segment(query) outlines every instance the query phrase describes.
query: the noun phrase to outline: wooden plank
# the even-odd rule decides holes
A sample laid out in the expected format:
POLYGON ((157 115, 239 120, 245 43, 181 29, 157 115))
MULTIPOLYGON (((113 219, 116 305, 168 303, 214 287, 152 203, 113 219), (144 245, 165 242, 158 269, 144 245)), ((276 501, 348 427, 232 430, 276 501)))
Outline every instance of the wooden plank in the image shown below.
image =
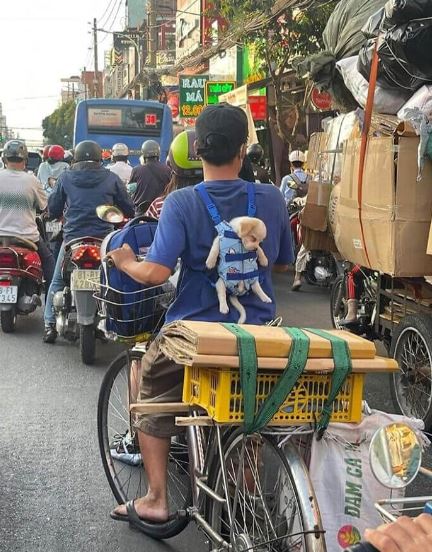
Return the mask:
POLYGON ((189 405, 182 403, 165 403, 145 402, 140 403, 136 403, 130 404, 130 411, 133 413, 145 414, 166 413, 185 413, 189 412, 189 405))
MULTIPOLYGON (((399 370, 397 363, 394 359, 381 357, 376 357, 373 359, 352 359, 353 373, 369 373, 394 372, 399 370)), ((192 366, 196 366, 217 369, 239 368, 239 356, 194 355, 193 359, 192 366)), ((320 359, 308 359, 306 366, 306 373, 320 372, 331 373, 334 369, 334 363, 333 359, 322 358, 320 359)), ((276 358, 258 357, 258 368, 264 370, 282 370, 286 368, 287 359, 276 358)))
MULTIPOLYGON (((186 363, 186 359, 195 354, 213 356, 238 356, 237 338, 227 329, 218 323, 195 321, 180 321, 171 323, 162 329, 162 340, 163 350, 169 358, 173 358, 180 364, 186 363)), ((258 357, 279 358, 285 359, 289 357, 292 341, 290 337, 282 327, 277 327, 250 325, 244 325, 245 329, 254 336, 258 357)), ((344 339, 348 345, 353 359, 373 359, 377 353, 374 343, 346 331, 336 330, 326 330, 331 334, 344 339)), ((306 332, 310 340, 309 358, 332 358, 331 342, 315 334, 306 332)))
MULTIPOLYGON (((209 416, 192 416, 188 417, 175 417, 175 424, 178 426, 212 426, 218 423, 209 416)), ((235 425, 234 423, 226 424, 218 424, 219 425, 235 425)))

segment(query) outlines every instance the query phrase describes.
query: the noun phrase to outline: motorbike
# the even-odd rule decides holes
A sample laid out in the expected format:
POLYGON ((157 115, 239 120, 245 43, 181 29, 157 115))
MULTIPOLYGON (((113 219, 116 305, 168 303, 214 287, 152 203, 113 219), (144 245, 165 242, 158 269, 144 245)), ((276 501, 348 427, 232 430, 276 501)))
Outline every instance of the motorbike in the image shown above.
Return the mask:
MULTIPOLYGON (((51 249, 55 250, 55 242, 59 241, 61 242, 63 237, 62 232, 63 224, 62 219, 55 219, 51 220, 44 220, 45 227, 46 239, 51 244, 51 249)), ((48 184, 50 188, 54 188, 57 181, 57 177, 50 176, 48 179, 48 184)))
MULTIPOLYGON (((72 240, 65 245, 65 252, 62 269, 62 278, 66 285, 63 289, 55 294, 53 300, 53 306, 56 319, 56 328, 59 335, 70 341, 79 340, 81 361, 85 364, 90 365, 94 363, 96 350, 96 339, 106 340, 102 333, 98 328, 99 320, 97 304, 94 294, 100 281, 101 257, 101 247, 105 240, 98 238, 88 236, 72 240)), ((103 220, 112 224, 118 228, 127 221, 120 211, 113 206, 101 205, 96 210, 97 216, 103 220)))
POLYGON ((14 333, 18 315, 29 315, 42 305, 41 296, 43 289, 43 277, 41 261, 36 246, 33 242, 17 236, 0 236, 0 322, 3 333, 14 333))
POLYGON ((53 305, 56 321, 56 328, 59 335, 70 341, 79 340, 81 360, 84 364, 91 365, 95 359, 97 330, 98 321, 96 301, 93 296, 95 290, 93 282, 99 281, 101 258, 100 253, 101 239, 89 236, 72 240, 65 245, 65 252, 62 269, 62 276, 66 287, 54 294, 53 305))
MULTIPOLYGON (((304 277, 306 282, 311 285, 322 287, 329 287, 336 279, 340 271, 339 266, 332 253, 320 250, 314 250, 309 252, 304 277)), ((295 201, 294 197, 288 206, 288 211, 290 219, 291 232, 293 237, 295 255, 297 256, 302 243, 301 228, 300 213, 303 207, 302 205, 295 201)))

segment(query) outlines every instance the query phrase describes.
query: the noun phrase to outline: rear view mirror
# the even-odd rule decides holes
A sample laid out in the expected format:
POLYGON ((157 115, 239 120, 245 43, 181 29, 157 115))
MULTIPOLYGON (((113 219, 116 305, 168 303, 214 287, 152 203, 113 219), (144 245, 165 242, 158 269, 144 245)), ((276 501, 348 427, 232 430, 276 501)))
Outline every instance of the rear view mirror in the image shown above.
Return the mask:
POLYGON ((110 205, 101 205, 96 208, 96 213, 99 218, 104 221, 113 224, 119 224, 123 222, 125 217, 121 211, 117 207, 110 205))
POLYGON ((375 434, 372 439, 370 447, 370 462, 373 473, 375 477, 383 486, 393 489, 401 489, 406 487, 414 480, 418 473, 421 465, 422 457, 422 449, 414 430, 405 424, 399 423, 394 423, 379 429, 375 434))

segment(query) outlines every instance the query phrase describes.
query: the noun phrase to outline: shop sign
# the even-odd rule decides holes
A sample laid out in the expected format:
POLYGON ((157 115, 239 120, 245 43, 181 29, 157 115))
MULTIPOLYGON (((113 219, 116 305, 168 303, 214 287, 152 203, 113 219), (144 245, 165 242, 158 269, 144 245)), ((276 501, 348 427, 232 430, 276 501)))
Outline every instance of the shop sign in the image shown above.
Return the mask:
POLYGON ((266 78, 266 74, 263 68, 263 63, 257 52, 256 46, 252 44, 247 46, 243 48, 243 64, 242 62, 243 70, 243 83, 249 84, 260 81, 266 78))
POLYGON ((170 50, 161 50, 156 52, 156 63, 157 67, 161 67, 173 65, 175 62, 175 52, 170 50))
POLYGON ((266 96, 249 96, 248 100, 251 110, 254 121, 265 121, 267 118, 267 100, 266 96))
POLYGON ((199 48, 201 40, 201 18, 198 14, 200 13, 200 0, 178 0, 177 5, 176 28, 176 56, 178 60, 199 48))
POLYGON ((234 46, 211 57, 209 61, 209 72, 211 80, 220 81, 230 81, 237 80, 237 57, 238 47, 234 46))
POLYGON ((331 109, 332 103, 332 99, 331 95, 327 92, 321 92, 314 86, 311 93, 311 101, 314 107, 322 111, 327 111, 331 109))
POLYGON ((208 80, 208 75, 197 75, 193 76, 189 75, 184 75, 179 77, 180 105, 180 118, 196 118, 201 112, 205 105, 205 91, 206 83, 208 80))
POLYGON ((219 103, 219 97, 223 94, 230 92, 235 88, 235 81, 207 81, 205 89, 205 104, 210 105, 219 103))
POLYGON ((244 85, 229 92, 225 94, 221 94, 219 98, 219 102, 226 102, 232 105, 239 106, 246 106, 248 102, 248 98, 247 85, 244 85))

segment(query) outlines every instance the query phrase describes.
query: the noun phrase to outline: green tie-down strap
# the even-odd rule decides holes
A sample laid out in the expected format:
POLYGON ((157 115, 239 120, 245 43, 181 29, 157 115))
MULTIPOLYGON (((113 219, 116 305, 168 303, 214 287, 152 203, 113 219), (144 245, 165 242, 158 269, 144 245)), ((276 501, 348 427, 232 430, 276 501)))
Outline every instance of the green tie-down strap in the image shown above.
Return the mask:
POLYGON ((330 421, 330 418, 333 411, 333 403, 341 389, 347 378, 351 374, 352 370, 351 354, 347 342, 343 339, 322 330, 319 330, 306 328, 307 331, 330 341, 332 349, 332 353, 334 361, 334 370, 332 374, 330 391, 317 424, 317 440, 321 439, 330 421))
POLYGON ((244 416, 244 426, 246 434, 255 432, 254 425, 256 394, 256 390, 258 363, 254 336, 238 325, 230 323, 223 323, 222 325, 236 336, 239 359, 240 379, 240 383, 243 394, 244 416))
POLYGON ((307 362, 309 349, 309 338, 302 330, 295 328, 282 328, 291 336, 292 344, 288 361, 286 367, 275 385, 255 415, 256 403, 256 392, 257 370, 258 366, 254 336, 244 329, 234 324, 222 324, 236 336, 239 355, 240 377, 240 382, 243 395, 244 407, 244 431, 249 434, 258 431, 267 425, 279 409, 293 389, 304 370, 307 362))

